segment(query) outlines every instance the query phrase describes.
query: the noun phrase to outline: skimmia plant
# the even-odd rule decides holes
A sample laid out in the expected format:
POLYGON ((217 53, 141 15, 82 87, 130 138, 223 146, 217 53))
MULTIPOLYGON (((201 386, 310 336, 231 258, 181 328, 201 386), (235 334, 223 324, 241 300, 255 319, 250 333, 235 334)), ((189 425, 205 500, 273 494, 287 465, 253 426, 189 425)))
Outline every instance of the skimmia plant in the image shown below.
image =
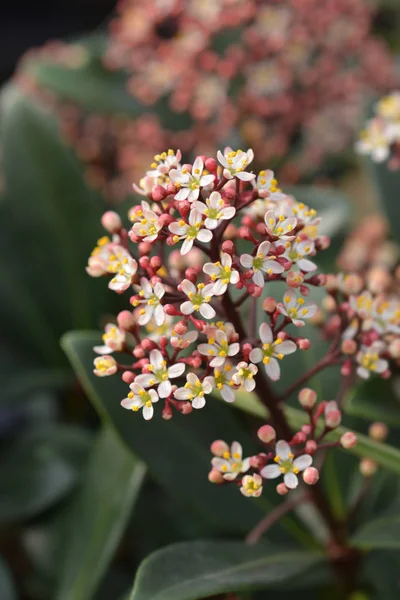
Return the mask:
POLYGON ((375 116, 367 121, 366 125, 360 135, 360 140, 356 143, 356 148, 359 153, 369 155, 376 162, 380 163, 389 159, 389 167, 396 170, 400 168, 400 92, 396 91, 380 99, 375 108, 375 116))
MULTIPOLYGON (((400 358, 400 305, 389 286, 385 294, 375 292, 368 279, 357 273, 333 275, 318 274, 314 256, 329 246, 329 239, 319 233, 320 218, 314 209, 283 193, 272 171, 250 172, 254 152, 227 148, 215 157, 198 156, 192 165, 183 163, 181 153, 170 150, 155 156, 153 164, 135 189, 144 199, 129 211, 130 228, 125 228, 116 212, 106 212, 101 222, 110 236, 101 238, 90 256, 87 271, 92 277, 109 276, 109 289, 129 295, 130 309, 120 312, 115 323, 106 325, 102 346, 95 347, 94 372, 100 377, 120 374, 127 387, 121 406, 150 420, 158 410, 165 419, 171 419, 176 411, 188 416, 193 410, 207 410, 207 402, 219 401, 212 396, 219 394, 223 402, 234 403, 241 391, 255 394, 269 411, 269 422, 257 430, 262 452, 247 457, 239 441, 216 440, 212 445, 210 483, 236 485, 244 496, 259 496, 272 479, 277 481, 277 493, 283 496, 299 486, 299 478, 313 487, 320 475, 313 463, 316 452, 335 446, 351 449, 358 441, 350 430, 333 442, 328 435, 341 424, 341 401, 354 377, 389 377, 391 361, 400 358), (278 396, 272 382, 290 377, 284 366, 289 354, 307 352, 312 342, 301 332, 308 318, 331 344, 325 356, 278 396), (337 398, 317 401, 317 393, 306 384, 319 371, 338 364, 343 379, 337 398), (284 402, 295 393, 305 414, 304 426, 293 432, 285 415, 284 402), (309 300, 311 288, 325 286, 327 294, 321 308, 309 300), (276 299, 272 294, 277 282, 284 283, 282 296, 276 299), (256 318, 259 312, 263 314, 260 324, 256 318)), ((339 534, 317 486, 310 488, 313 501, 329 524, 335 539, 339 534)), ((252 536, 254 542, 264 530, 262 525, 252 536)))

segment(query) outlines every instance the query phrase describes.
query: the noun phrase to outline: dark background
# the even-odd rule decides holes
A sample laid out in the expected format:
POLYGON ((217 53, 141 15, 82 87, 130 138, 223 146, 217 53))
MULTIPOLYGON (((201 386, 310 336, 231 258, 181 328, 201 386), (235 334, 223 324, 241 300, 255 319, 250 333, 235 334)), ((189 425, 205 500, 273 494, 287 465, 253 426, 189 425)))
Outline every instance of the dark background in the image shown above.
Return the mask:
POLYGON ((103 23, 109 16, 117 1, 115 0, 0 0, 0 84, 11 76, 18 60, 25 51, 32 47, 40 46, 50 39, 71 37, 94 29, 103 23))

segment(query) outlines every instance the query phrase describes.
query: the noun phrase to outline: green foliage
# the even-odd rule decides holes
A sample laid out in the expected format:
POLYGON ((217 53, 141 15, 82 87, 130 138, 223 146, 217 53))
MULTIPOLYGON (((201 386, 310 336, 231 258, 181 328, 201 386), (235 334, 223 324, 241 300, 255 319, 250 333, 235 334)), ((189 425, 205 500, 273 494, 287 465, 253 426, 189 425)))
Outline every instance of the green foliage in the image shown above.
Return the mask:
POLYGON ((145 474, 145 468, 143 464, 135 460, 132 456, 121 444, 111 429, 104 428, 100 432, 93 447, 86 470, 83 475, 83 482, 68 515, 64 517, 63 552, 60 568, 60 580, 56 595, 56 600, 90 600, 93 595, 113 556, 124 530, 145 474))
POLYGON ((367 163, 367 168, 375 185, 376 190, 382 207, 387 216, 390 229, 394 238, 398 241, 400 240, 400 226, 398 200, 398 195, 400 187, 400 171, 391 171, 388 167, 387 163, 376 163, 369 159, 367 163))
POLYGON ((322 553, 300 551, 292 548, 260 545, 249 547, 240 542, 201 541, 174 545, 158 551, 145 560, 140 567, 130 600, 196 600, 221 593, 245 590, 267 589, 283 582, 297 588, 296 577, 311 568, 319 566, 323 559, 322 553))
POLYGON ((353 545, 362 549, 383 549, 388 550, 393 549, 400 550, 400 516, 397 510, 397 514, 380 517, 367 523, 357 531, 351 540, 353 545))
POLYGON ((393 380, 384 380, 380 378, 373 378, 353 388, 347 399, 346 406, 346 412, 351 415, 374 421, 382 421, 392 426, 400 426, 400 402, 395 392, 393 380))
POLYGON ((17 600, 17 596, 16 593, 10 572, 4 561, 0 559, 0 598, 3 600, 17 600))

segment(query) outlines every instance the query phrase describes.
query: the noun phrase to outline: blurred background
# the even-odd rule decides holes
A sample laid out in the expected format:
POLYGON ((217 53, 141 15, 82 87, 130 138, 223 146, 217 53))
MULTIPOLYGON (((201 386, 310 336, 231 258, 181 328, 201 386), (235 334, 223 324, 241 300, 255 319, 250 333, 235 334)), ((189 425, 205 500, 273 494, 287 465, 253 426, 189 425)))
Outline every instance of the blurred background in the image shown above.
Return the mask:
MULTIPOLYGON (((125 215, 127 208, 138 201, 131 184, 139 184, 155 152, 180 147, 188 158, 229 145, 255 148, 259 168, 274 168, 282 186, 326 215, 326 232, 333 240, 320 265, 326 270, 338 268, 335 259, 349 233, 368 213, 373 217, 348 252, 354 260, 350 268, 361 271, 372 258, 370 241, 396 263, 397 251, 387 237, 399 240, 398 176, 359 161, 352 148, 375 99, 400 85, 396 54, 400 49, 400 6, 398 0, 187 0, 124 0, 78 0, 32 3, 16 1, 0 8, 0 252, 0 381, 0 600, 94 600, 125 599, 139 561, 150 552, 170 542, 216 535, 244 534, 239 524, 228 523, 228 517, 202 518, 173 496, 174 481, 168 477, 156 451, 148 458, 148 445, 136 426, 125 422, 124 446, 100 425, 101 403, 92 389, 90 400, 70 366, 73 355, 66 342, 68 361, 59 340, 69 330, 100 330, 125 304, 100 281, 89 278, 85 272, 88 256, 102 234, 100 215, 110 207, 125 215), (95 537, 102 552, 87 551, 88 543, 95 537)), ((375 394, 390 396, 398 420, 398 399, 385 381, 375 394)), ((173 457, 180 456, 181 449, 172 435, 167 441, 173 457)), ((383 475, 375 501, 380 502, 387 482, 383 475)), ((351 419, 360 419, 366 410, 353 407, 351 419)), ((344 482, 349 480, 356 462, 342 472, 344 482)), ((117 410, 122 392, 114 391, 117 410)), ((370 597, 388 598, 379 594, 379 585, 370 597)), ((162 445, 155 432, 151 443, 162 445)), ((217 417, 214 437, 219 437, 217 417)), ((358 429, 367 429, 362 419, 358 429)))

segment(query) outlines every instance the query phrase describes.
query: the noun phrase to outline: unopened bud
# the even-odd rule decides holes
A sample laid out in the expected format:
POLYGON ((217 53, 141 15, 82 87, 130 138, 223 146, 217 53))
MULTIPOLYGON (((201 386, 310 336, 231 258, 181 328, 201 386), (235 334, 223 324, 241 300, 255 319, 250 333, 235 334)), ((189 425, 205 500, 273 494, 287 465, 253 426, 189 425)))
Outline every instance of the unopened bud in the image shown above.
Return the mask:
POLYGON ((141 345, 144 350, 148 352, 157 348, 157 344, 152 340, 148 338, 146 338, 142 340, 141 345))
POLYGON ((127 310, 124 310, 119 313, 117 317, 118 326, 123 330, 129 331, 134 328, 134 327, 136 323, 133 313, 127 310))
POLYGON ((286 281, 287 285, 292 288, 298 288, 302 284, 304 280, 304 276, 302 273, 298 272, 289 271, 287 274, 286 281))
POLYGON ((341 367, 341 370, 340 368, 341 373, 344 377, 348 377, 351 373, 352 369, 352 365, 350 360, 346 360, 341 367))
POLYGON ((276 300, 272 297, 266 297, 263 302, 263 310, 268 313, 272 313, 271 314, 276 310, 276 304, 277 306, 276 300))
POLYGON ((186 415, 191 413, 193 409, 192 404, 189 402, 182 402, 181 405, 180 410, 183 415, 186 415))
POLYGON ((281 496, 287 495, 289 492, 290 491, 288 487, 282 482, 283 483, 278 484, 276 488, 277 493, 281 496))
POLYGON ((164 408, 162 412, 162 418, 165 420, 169 420, 171 419, 173 415, 172 410, 169 404, 167 404, 164 408))
POLYGON ((334 312, 336 308, 337 305, 335 300, 332 296, 328 295, 323 298, 322 303, 323 308, 328 312, 334 312))
POLYGON ((300 292, 303 296, 307 296, 311 293, 310 292, 309 288, 305 285, 301 285, 300 288, 300 292))
POLYGON ((341 436, 340 440, 340 444, 343 448, 348 449, 349 449, 355 446, 358 442, 357 437, 353 432, 349 431, 347 432, 341 436))
POLYGON ((152 244, 148 242, 141 242, 138 244, 138 248, 140 256, 148 255, 152 250, 152 244))
POLYGON ((186 269, 185 274, 186 279, 187 279, 193 283, 196 283, 198 274, 195 268, 190 267, 186 269))
POLYGON ((311 455, 315 454, 315 453, 317 449, 317 444, 315 440, 309 440, 306 442, 305 449, 305 453, 311 455))
POLYGON ((303 408, 310 409, 312 409, 315 405, 317 398, 317 393, 313 390, 310 388, 304 388, 299 392, 298 397, 299 402, 303 408))
POLYGON ((144 349, 140 346, 136 346, 133 351, 133 355, 138 359, 144 358, 145 354, 145 353, 144 349))
POLYGON ((224 453, 228 452, 228 454, 230 450, 228 445, 225 441, 221 440, 215 440, 211 445, 210 447, 211 453, 215 455, 215 456, 222 457, 224 453))
POLYGON ((208 479, 210 482, 215 484, 219 484, 223 483, 224 480, 222 475, 217 469, 212 469, 209 473, 208 475, 208 479))
POLYGON ((163 306, 165 314, 166 314, 170 316, 179 316, 181 315, 180 311, 173 305, 171 304, 167 304, 163 306))
POLYGON ((276 432, 274 428, 269 425, 265 425, 261 427, 257 430, 257 435, 260 440, 265 443, 269 443, 274 440, 276 439, 276 432))
POLYGON ((232 256, 233 255, 235 251, 235 247, 234 243, 230 240, 225 240, 227 241, 224 241, 221 248, 223 252, 228 254, 232 256))
POLYGON ((108 211, 104 213, 101 219, 101 224, 105 230, 112 234, 119 233, 122 227, 122 222, 120 216, 116 212, 112 211, 108 211))
POLYGON ((311 346, 311 340, 307 338, 298 338, 296 342, 296 344, 299 349, 304 351, 309 349, 311 346))
POLYGON ((318 470, 314 467, 309 467, 304 470, 303 475, 303 481, 308 485, 314 485, 318 482, 319 478, 319 474, 318 470))
POLYGON ((213 158, 207 158, 205 161, 205 167, 209 172, 213 173, 217 171, 218 166, 218 162, 213 158))
POLYGON ((326 426, 330 429, 334 429, 338 427, 340 425, 342 416, 340 410, 331 410, 325 414, 325 420, 326 426))
POLYGON ((187 332, 188 328, 187 322, 183 320, 181 320, 174 325, 174 329, 175 333, 179 335, 183 335, 187 332))
POLYGON ((373 460, 369 458, 365 458, 361 460, 359 467, 360 471, 363 476, 368 478, 373 476, 376 472, 378 468, 378 464, 373 460))
POLYGON ((356 352, 357 348, 357 343, 352 339, 344 339, 342 343, 341 348, 342 352, 347 355, 352 355, 356 352))
POLYGON ((167 195, 167 191, 164 187, 160 185, 157 185, 153 188, 152 193, 152 197, 153 201, 158 202, 164 200, 167 195))
POLYGON ((260 454, 250 457, 250 467, 257 470, 263 468, 267 463, 268 462, 267 455, 263 453, 260 453, 260 454))
POLYGON ((369 427, 368 431, 368 435, 374 440, 382 442, 386 440, 388 436, 389 431, 387 426, 385 423, 381 422, 373 422, 369 427))
POLYGON ((134 382, 135 376, 132 372, 128 371, 126 371, 122 374, 122 378, 123 382, 129 385, 134 382))
POLYGON ((291 445, 295 445, 304 443, 306 441, 307 437, 307 435, 302 431, 298 431, 293 437, 290 443, 291 445))

